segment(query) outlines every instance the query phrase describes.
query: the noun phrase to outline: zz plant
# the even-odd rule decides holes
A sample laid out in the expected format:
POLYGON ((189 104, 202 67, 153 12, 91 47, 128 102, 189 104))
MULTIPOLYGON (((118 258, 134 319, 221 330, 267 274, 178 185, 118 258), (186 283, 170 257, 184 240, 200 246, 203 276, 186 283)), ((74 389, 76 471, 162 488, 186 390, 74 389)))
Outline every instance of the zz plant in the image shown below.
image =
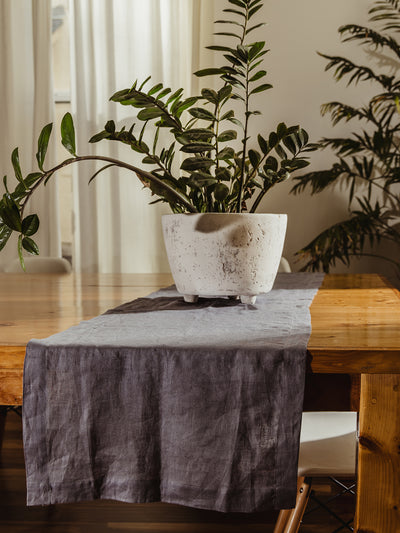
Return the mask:
POLYGON ((368 103, 358 108, 336 101, 322 105, 322 114, 330 113, 333 126, 343 121, 357 121, 361 126, 348 137, 341 138, 335 137, 322 139, 314 148, 329 148, 333 150, 336 160, 330 168, 296 177, 292 191, 298 193, 309 187, 313 195, 333 186, 343 184, 347 185, 349 197, 349 218, 330 227, 316 237, 297 254, 307 260, 303 270, 322 270, 328 272, 338 259, 348 266, 351 257, 371 256, 380 257, 394 265, 396 272, 400 276, 400 260, 381 255, 377 248, 381 240, 389 241, 395 257, 400 258, 400 51, 400 43, 396 38, 400 30, 400 0, 380 0, 375 2, 369 11, 371 27, 349 24, 339 28, 339 32, 345 42, 354 42, 366 46, 367 52, 378 52, 380 57, 387 57, 393 67, 390 74, 378 72, 370 66, 359 65, 343 57, 321 55, 328 60, 326 70, 333 70, 336 80, 347 79, 348 84, 372 83, 377 86, 377 92, 368 103))
POLYGON ((264 41, 249 42, 252 32, 265 24, 256 21, 256 15, 263 6, 263 0, 228 0, 228 6, 224 11, 226 19, 215 22, 223 28, 228 27, 229 31, 220 31, 215 34, 232 40, 232 44, 207 47, 223 56, 223 66, 197 71, 196 76, 218 76, 220 87, 216 90, 204 88, 199 96, 184 98, 182 89, 174 91, 160 83, 149 85, 150 77, 142 83, 136 81, 130 88, 119 91, 111 97, 112 101, 135 108, 137 120, 141 125, 118 129, 113 120, 107 121, 103 131, 90 138, 91 144, 105 140, 125 143, 142 156, 142 168, 126 162, 98 155, 77 155, 73 120, 69 113, 64 116, 61 126, 61 141, 72 156, 49 170, 43 167, 53 124, 46 125, 39 136, 37 153, 38 171, 24 176, 20 166, 17 147, 12 154, 12 162, 17 182, 15 190, 9 190, 6 176, 4 180, 5 192, 0 202, 0 250, 5 246, 12 232, 18 232, 18 249, 20 260, 23 266, 23 249, 34 254, 40 253, 32 237, 39 228, 39 217, 35 214, 24 216, 26 205, 33 193, 62 167, 85 160, 95 160, 105 163, 91 179, 110 167, 119 167, 131 170, 156 198, 154 202, 167 202, 174 213, 197 212, 254 212, 267 192, 276 184, 287 179, 294 170, 303 168, 309 164, 303 154, 307 149, 308 135, 302 128, 281 123, 269 134, 259 134, 255 143, 249 136, 249 122, 261 113, 250 106, 255 95, 269 90, 272 86, 263 81, 267 73, 261 66, 266 52, 264 41), (159 136, 160 130, 167 130, 171 140, 165 145, 160 147, 159 136), (236 100, 240 104, 242 115, 239 119, 229 104, 236 100), (178 151, 183 159, 179 169, 175 161, 178 151))

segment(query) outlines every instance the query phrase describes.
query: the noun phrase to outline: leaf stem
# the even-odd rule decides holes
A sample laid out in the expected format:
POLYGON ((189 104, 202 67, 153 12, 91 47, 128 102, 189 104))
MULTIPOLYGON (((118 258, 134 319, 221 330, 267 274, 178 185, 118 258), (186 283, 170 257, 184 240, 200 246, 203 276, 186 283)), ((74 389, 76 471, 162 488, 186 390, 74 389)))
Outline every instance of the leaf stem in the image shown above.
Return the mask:
POLYGON ((76 163, 80 161, 96 160, 110 163, 117 167, 124 168, 135 173, 142 182, 150 181, 156 184, 167 192, 175 197, 176 202, 190 212, 198 212, 198 210, 191 204, 186 196, 174 189, 152 174, 139 168, 116 159, 103 156, 96 155, 92 156, 76 156, 78 157, 68 159, 58 165, 45 173, 43 175, 33 186, 25 198, 20 210, 22 216, 26 205, 33 193, 43 182, 49 176, 58 170, 73 163, 76 163))

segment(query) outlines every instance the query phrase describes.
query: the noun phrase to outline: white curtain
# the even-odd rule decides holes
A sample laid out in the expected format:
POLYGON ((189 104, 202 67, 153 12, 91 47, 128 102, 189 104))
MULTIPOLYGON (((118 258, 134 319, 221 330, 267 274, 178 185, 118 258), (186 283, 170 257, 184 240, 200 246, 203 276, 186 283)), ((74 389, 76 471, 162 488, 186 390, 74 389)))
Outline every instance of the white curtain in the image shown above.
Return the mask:
MULTIPOLYGON (((93 134, 102 130, 107 120, 114 119, 119 129, 123 123, 129 127, 135 120, 135 109, 110 102, 109 97, 118 90, 130 87, 136 79, 143 81, 151 74, 153 84, 160 82, 173 89, 184 88, 186 97, 197 92, 199 88, 193 83, 192 72, 201 66, 203 45, 211 42, 214 1, 208 0, 72 0, 71 20, 73 28, 72 43, 72 103, 77 132, 78 154, 96 153, 120 158, 141 166, 141 158, 126 146, 118 146, 116 142, 103 141, 96 145, 88 145, 87 141, 93 134)), ((90 162, 75 168, 74 185, 74 253, 75 269, 88 272, 164 272, 169 270, 161 234, 161 214, 170 212, 168 206, 160 204, 148 205, 153 198, 142 187, 135 175, 119 170, 108 170, 101 174, 88 186, 88 180, 99 166, 90 162)), ((137 121, 135 132, 140 131, 141 121, 137 121)))
MULTIPOLYGON (((0 139, 0 150, 1 176, 8 175, 10 185, 16 183, 10 159, 12 150, 18 146, 22 170, 24 175, 37 170, 36 156, 37 140, 42 127, 53 120, 53 103, 51 49, 51 0, 0 0, 0 121, 2 132, 0 139)), ((57 190, 56 177, 49 184, 37 191, 29 206, 29 212, 38 212, 41 222, 39 233, 33 237, 39 246, 41 255, 61 256, 60 234, 57 213, 57 190)), ((16 241, 14 237, 0 254, 0 270, 17 255, 16 241)), ((52 148, 49 148, 48 163, 55 163, 52 159, 52 148)), ((4 194, 4 185, 0 182, 0 193, 4 194)))

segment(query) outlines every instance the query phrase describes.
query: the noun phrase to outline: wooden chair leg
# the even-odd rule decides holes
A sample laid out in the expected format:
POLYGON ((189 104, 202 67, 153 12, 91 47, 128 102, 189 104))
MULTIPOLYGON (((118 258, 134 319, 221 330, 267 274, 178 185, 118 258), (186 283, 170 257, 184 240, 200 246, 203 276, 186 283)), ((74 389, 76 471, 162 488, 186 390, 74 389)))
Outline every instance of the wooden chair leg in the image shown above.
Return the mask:
POLYGON ((290 509, 285 509, 281 510, 278 516, 273 533, 283 533, 285 530, 286 525, 291 514, 292 510, 290 509))
POLYGON ((311 478, 299 477, 297 484, 297 495, 295 507, 293 509, 283 510, 279 513, 278 519, 275 526, 274 533, 297 533, 299 529, 303 515, 307 506, 311 490, 311 478))

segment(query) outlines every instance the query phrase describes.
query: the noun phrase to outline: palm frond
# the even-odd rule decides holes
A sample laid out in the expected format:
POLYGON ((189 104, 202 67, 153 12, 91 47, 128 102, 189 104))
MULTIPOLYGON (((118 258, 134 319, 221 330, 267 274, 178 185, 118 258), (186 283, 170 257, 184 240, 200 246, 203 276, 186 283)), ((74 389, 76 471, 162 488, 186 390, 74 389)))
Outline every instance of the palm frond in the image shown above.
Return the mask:
POLYGON ((384 48, 388 48, 400 59, 400 47, 396 40, 389 36, 385 36, 368 27, 352 24, 346 25, 339 28, 339 33, 344 36, 345 34, 349 35, 342 40, 346 42, 357 40, 360 41, 360 40, 376 49, 384 48))
POLYGON ((377 209, 372 217, 367 213, 361 210, 353 212, 351 218, 334 225, 322 232, 313 240, 296 254, 299 258, 307 260, 306 264, 302 267, 301 271, 320 271, 329 272, 330 268, 336 264, 336 261, 340 261, 347 266, 349 265, 350 257, 362 255, 366 241, 373 245, 380 240, 384 233, 381 228, 379 221, 380 209, 377 209))
POLYGON ((374 3, 376 4, 369 10, 370 20, 372 22, 378 22, 383 21, 382 30, 385 31, 400 31, 400 0, 381 0, 374 3))
POLYGON ((330 112, 333 125, 335 125, 343 120, 347 122, 354 118, 368 120, 372 120, 371 115, 369 109, 365 108, 356 108, 349 105, 334 101, 321 105, 321 114, 324 115, 330 112))
POLYGON ((378 75, 373 72, 368 66, 357 65, 348 59, 338 56, 331 56, 319 53, 320 56, 330 60, 325 68, 326 71, 335 68, 334 76, 337 81, 341 80, 345 76, 349 76, 347 85, 353 83, 357 84, 361 81, 373 80, 382 85, 385 89, 390 90, 395 76, 387 76, 382 74, 378 75))

